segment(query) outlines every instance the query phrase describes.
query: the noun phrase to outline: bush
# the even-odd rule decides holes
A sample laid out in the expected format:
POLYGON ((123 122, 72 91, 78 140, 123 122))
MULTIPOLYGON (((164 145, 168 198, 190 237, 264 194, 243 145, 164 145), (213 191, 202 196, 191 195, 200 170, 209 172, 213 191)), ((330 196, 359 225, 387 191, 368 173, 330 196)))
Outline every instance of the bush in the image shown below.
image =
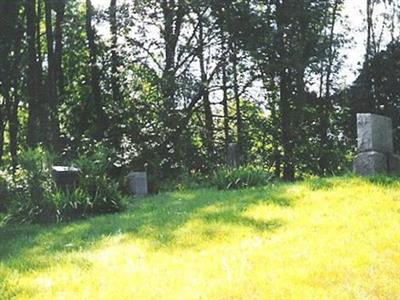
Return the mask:
POLYGON ((3 193, 12 198, 9 202, 7 221, 17 223, 42 223, 66 221, 102 213, 110 213, 123 210, 126 206, 125 198, 120 193, 118 183, 110 179, 107 173, 109 164, 106 151, 99 151, 90 156, 78 158, 74 163, 81 169, 83 174, 80 181, 79 187, 72 189, 59 189, 52 178, 51 169, 53 156, 40 148, 28 150, 19 155, 19 167, 14 180, 11 184, 3 184, 0 180, 0 197, 3 193))
POLYGON ((104 148, 102 148, 93 154, 88 156, 82 156, 74 161, 74 165, 82 171, 83 175, 80 181, 79 189, 90 197, 90 201, 86 202, 89 206, 87 208, 88 213, 96 214, 99 213, 109 213, 121 211, 126 207, 126 202, 120 191, 119 183, 111 178, 108 174, 112 166, 110 161, 108 151, 104 148))
POLYGON ((57 218, 57 208, 52 198, 53 192, 55 188, 54 182, 52 181, 51 174, 52 156, 41 148, 30 149, 20 154, 19 159, 19 168, 15 174, 15 178, 11 185, 10 190, 13 196, 9 209, 8 221, 20 223, 43 222, 54 222, 57 218))
POLYGON ((0 213, 4 213, 6 212, 9 205, 10 205, 11 197, 9 188, 8 179, 7 180, 8 174, 5 172, 0 172, 0 213))
POLYGON ((236 169, 223 168, 216 172, 211 179, 211 184, 219 189, 236 189, 252 187, 265 185, 272 180, 273 176, 266 171, 264 169, 252 166, 243 166, 236 169))

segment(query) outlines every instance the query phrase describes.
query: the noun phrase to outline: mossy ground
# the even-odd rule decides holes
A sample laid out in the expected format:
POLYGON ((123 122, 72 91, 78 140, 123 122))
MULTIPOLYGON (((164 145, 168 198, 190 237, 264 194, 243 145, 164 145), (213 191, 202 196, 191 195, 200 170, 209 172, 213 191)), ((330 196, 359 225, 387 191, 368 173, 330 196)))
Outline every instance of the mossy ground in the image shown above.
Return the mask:
POLYGON ((99 217, 72 223, 49 226, 29 225, 0 227, 0 299, 217 299, 400 299, 400 183, 395 180, 380 178, 370 180, 354 178, 334 178, 291 184, 278 184, 261 188, 226 192, 207 189, 168 193, 140 200, 133 204, 127 213, 99 217))

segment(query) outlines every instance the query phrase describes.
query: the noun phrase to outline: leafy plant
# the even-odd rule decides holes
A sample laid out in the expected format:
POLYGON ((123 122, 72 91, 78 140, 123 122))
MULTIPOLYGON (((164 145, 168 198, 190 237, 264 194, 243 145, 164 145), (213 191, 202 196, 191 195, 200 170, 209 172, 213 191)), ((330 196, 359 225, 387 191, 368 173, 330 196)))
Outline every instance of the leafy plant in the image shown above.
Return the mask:
POLYGON ((10 191, 9 188, 9 184, 7 179, 8 175, 6 172, 0 172, 0 213, 2 213, 6 212, 8 206, 9 206, 11 199, 10 191))
POLYGON ((79 187, 71 189, 61 189, 57 187, 52 177, 51 170, 53 156, 41 148, 35 148, 21 153, 19 157, 19 167, 12 181, 0 179, 0 196, 4 196, 7 201, 7 221, 17 223, 42 223, 66 221, 84 217, 95 214, 116 212, 125 209, 127 201, 120 192, 118 183, 110 178, 107 174, 109 163, 107 151, 103 150, 91 155, 79 157, 74 163, 82 170, 79 187))
POLYGON ((111 167, 111 162, 109 158, 109 151, 105 148, 99 148, 97 151, 90 155, 81 156, 73 162, 81 170, 83 174, 80 181, 79 189, 89 197, 90 199, 88 203, 87 212, 92 213, 108 213, 120 211, 125 208, 126 204, 120 190, 119 183, 111 178, 108 174, 111 167))
POLYGON ((19 157, 19 168, 16 173, 14 181, 12 182, 11 189, 14 198, 10 204, 8 220, 19 223, 44 222, 52 222, 56 220, 57 208, 52 198, 53 192, 55 185, 52 179, 51 172, 51 165, 54 157, 40 147, 35 149, 29 149, 21 153, 19 157))
POLYGON ((211 179, 211 184, 219 189, 236 189, 260 186, 264 185, 271 181, 273 176, 262 168, 251 166, 243 166, 236 169, 223 168, 216 172, 211 179))

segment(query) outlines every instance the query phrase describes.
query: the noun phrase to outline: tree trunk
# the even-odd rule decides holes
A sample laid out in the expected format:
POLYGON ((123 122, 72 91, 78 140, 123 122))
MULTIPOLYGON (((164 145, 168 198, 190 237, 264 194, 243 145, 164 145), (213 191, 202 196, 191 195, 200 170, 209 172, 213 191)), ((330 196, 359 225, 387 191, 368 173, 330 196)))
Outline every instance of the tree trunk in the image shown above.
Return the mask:
POLYGON ((118 103, 122 101, 122 97, 118 77, 119 79, 118 65, 119 67, 119 59, 117 51, 118 34, 117 27, 117 0, 111 0, 110 4, 109 13, 110 26, 111 38, 111 81, 113 101, 114 103, 118 103))
POLYGON ((160 118, 164 125, 166 138, 162 150, 168 158, 168 163, 163 167, 166 169, 170 169, 172 164, 176 164, 179 160, 181 156, 180 146, 178 142, 179 139, 178 135, 180 119, 177 113, 176 108, 175 98, 177 90, 176 75, 176 54, 178 42, 180 36, 185 13, 184 12, 183 1, 173 1, 161 0, 161 6, 164 24, 163 25, 162 34, 164 45, 163 51, 165 56, 164 65, 162 72, 160 88, 164 103, 164 108, 160 115, 160 118))
POLYGON ((280 101, 281 123, 281 139, 283 150, 283 176, 284 180, 291 181, 295 179, 294 149, 294 144, 292 123, 291 100, 291 77, 287 70, 283 70, 280 74, 280 101))
POLYGON ((108 122, 104 111, 102 106, 103 104, 100 86, 100 72, 99 68, 97 64, 97 46, 95 40, 95 36, 96 36, 94 27, 92 23, 93 22, 94 10, 92 5, 91 0, 86 0, 86 30, 89 52, 90 78, 91 94, 90 98, 91 98, 90 104, 92 105, 95 112, 94 129, 94 136, 96 139, 100 139, 104 137, 108 122))
MULTIPOLYGON (((59 103, 62 102, 63 98, 65 94, 64 89, 64 73, 62 68, 63 46, 63 40, 62 42, 63 34, 62 25, 64 21, 65 9, 66 4, 66 0, 59 0, 54 3, 54 8, 56 12, 55 27, 54 33, 55 45, 55 50, 54 54, 56 74, 57 81, 58 87, 58 99, 59 103)), ((57 123, 59 121, 57 117, 57 123)))
POLYGON ((47 98, 49 121, 49 127, 48 131, 49 141, 49 145, 52 150, 58 150, 59 141, 59 137, 58 122, 58 103, 57 78, 57 69, 55 57, 54 38, 52 14, 53 9, 51 0, 45 0, 45 21, 46 27, 47 49, 48 67, 47 84, 46 88, 47 92, 47 98))
POLYGON ((203 106, 205 117, 205 143, 207 150, 209 156, 212 157, 214 153, 214 129, 212 112, 211 105, 209 98, 209 94, 208 81, 206 70, 204 55, 204 34, 203 21, 200 15, 199 16, 199 57, 201 77, 203 97, 203 106))
POLYGON ((277 41, 277 49, 281 62, 279 73, 279 79, 280 101, 279 106, 281 117, 281 142, 283 150, 282 163, 283 161, 283 176, 284 180, 291 181, 295 180, 295 170, 294 155, 295 143, 293 135, 294 135, 293 131, 294 129, 292 125, 293 121, 292 119, 293 99, 292 74, 291 67, 287 62, 289 59, 289 55, 285 45, 284 32, 286 31, 287 17, 287 13, 290 9, 285 1, 281 2, 278 0, 276 1, 277 11, 277 28, 278 32, 277 41))
MULTIPOLYGON (((228 148, 230 142, 231 144, 231 138, 229 132, 229 111, 228 100, 229 102, 228 94, 227 79, 227 75, 226 64, 224 63, 222 67, 222 83, 223 97, 222 102, 223 108, 224 122, 224 131, 225 151, 226 155, 228 152, 228 148)), ((223 59, 226 61, 226 58, 223 59)))
POLYGON ((25 1, 26 11, 26 20, 27 24, 26 27, 28 54, 27 86, 28 102, 28 117, 27 140, 27 144, 30 148, 36 146, 39 141, 40 119, 40 110, 39 91, 41 87, 38 62, 36 27, 37 18, 36 13, 36 0, 25 1))
POLYGON ((329 161, 328 152, 330 147, 329 142, 328 132, 330 125, 329 112, 331 108, 330 99, 331 78, 334 56, 334 44, 333 46, 335 31, 336 21, 337 17, 337 13, 339 6, 339 0, 335 0, 334 7, 333 7, 331 23, 329 38, 328 61, 326 72, 325 87, 325 97, 323 97, 321 92, 321 101, 323 101, 321 113, 320 118, 321 118, 321 122, 320 126, 321 130, 321 150, 319 164, 320 174, 325 176, 329 167, 329 161))
POLYGON ((239 89, 238 76, 237 50, 236 46, 233 42, 232 45, 232 54, 233 76, 233 86, 234 94, 236 109, 236 118, 237 136, 237 140, 239 156, 240 159, 239 164, 242 162, 243 158, 244 151, 243 138, 243 123, 241 110, 239 89))
POLYGON ((366 96, 366 101, 365 105, 364 112, 374 113, 376 109, 375 104, 372 93, 372 84, 370 68, 371 59, 374 55, 373 50, 372 40, 373 32, 373 18, 374 4, 374 0, 367 0, 366 3, 367 16, 366 20, 367 24, 367 41, 366 45, 365 68, 366 92, 365 98, 366 96))

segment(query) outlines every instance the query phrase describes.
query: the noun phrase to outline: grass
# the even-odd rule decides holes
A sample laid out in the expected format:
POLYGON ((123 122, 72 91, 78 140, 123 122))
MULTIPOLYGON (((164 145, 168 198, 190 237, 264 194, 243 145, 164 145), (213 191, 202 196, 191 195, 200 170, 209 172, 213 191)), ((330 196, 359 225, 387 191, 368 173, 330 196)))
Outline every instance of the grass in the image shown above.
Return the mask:
POLYGON ((0 226, 0 299, 217 299, 400 299, 400 183, 394 180, 382 179, 334 178, 293 184, 283 184, 254 189, 225 192, 213 190, 199 190, 176 192, 160 195, 135 202, 127 213, 99 217, 74 223, 49 226, 0 226))

